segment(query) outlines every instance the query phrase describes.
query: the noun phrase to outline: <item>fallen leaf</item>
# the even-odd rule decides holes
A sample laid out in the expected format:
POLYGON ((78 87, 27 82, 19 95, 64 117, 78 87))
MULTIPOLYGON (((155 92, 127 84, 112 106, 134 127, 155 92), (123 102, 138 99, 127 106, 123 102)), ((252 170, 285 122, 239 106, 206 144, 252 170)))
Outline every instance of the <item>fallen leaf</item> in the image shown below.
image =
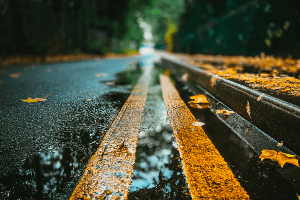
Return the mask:
POLYGON ((114 85, 116 83, 113 81, 109 82, 106 82, 106 85, 114 85))
POLYGON ((260 101, 264 95, 264 93, 260 95, 257 99, 257 101, 260 101))
POLYGON ((282 147, 283 145, 283 141, 280 141, 282 142, 277 144, 278 147, 282 147))
POLYGON ((1 84, 5 81, 1 80, 0 83, 1 84))
POLYGON ((244 135, 248 132, 249 128, 245 128, 244 131, 244 135))
POLYGON ((45 97, 32 99, 33 98, 28 97, 28 99, 22 100, 24 99, 20 99, 24 102, 31 103, 35 102, 44 101, 47 99, 44 99, 52 94, 50 94, 46 96, 45 97))
POLYGON ((220 113, 224 115, 229 115, 236 112, 232 111, 231 111, 223 109, 221 110, 216 110, 216 114, 220 114, 220 113))
POLYGON ((87 99, 86 101, 91 101, 91 99, 87 99))
POLYGON ((19 78, 22 74, 22 72, 17 72, 19 73, 10 73, 9 77, 10 76, 12 78, 19 78))
POLYGON ((251 115, 250 110, 250 105, 248 100, 247 103, 246 109, 249 116, 251 119, 251 116, 250 113, 251 115))
POLYGON ((194 101, 190 101, 189 104, 190 107, 201 109, 207 108, 209 105, 210 104, 197 104, 192 102, 194 101))
POLYGON ((193 124, 191 125, 196 126, 202 126, 206 124, 202 122, 193 122, 193 124))
POLYGON ((216 83, 217 79, 216 75, 215 77, 214 75, 210 80, 210 86, 213 88, 216 83))
POLYGON ((193 103, 203 103, 204 104, 209 103, 209 102, 206 97, 207 96, 203 95, 200 94, 195 96, 190 96, 190 100, 191 99, 195 100, 191 102, 193 103))
POLYGON ((103 77, 108 75, 105 73, 95 73, 94 76, 97 77, 103 77))
POLYGON ((184 73, 181 78, 184 82, 187 82, 189 77, 190 76, 186 73, 184 73))
POLYGON ((280 151, 278 153, 274 150, 262 150, 262 152, 260 156, 262 162, 265 159, 270 159, 275 161, 279 163, 279 164, 283 169, 283 167, 285 163, 289 163, 297 166, 300 167, 295 155, 287 154, 280 151))

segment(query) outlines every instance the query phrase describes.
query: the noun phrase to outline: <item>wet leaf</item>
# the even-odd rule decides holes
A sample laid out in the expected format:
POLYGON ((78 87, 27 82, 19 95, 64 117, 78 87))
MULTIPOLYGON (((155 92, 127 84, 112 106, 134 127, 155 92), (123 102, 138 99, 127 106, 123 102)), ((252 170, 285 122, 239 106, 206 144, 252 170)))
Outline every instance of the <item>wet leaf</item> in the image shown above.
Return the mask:
POLYGON ((44 99, 52 94, 50 94, 46 96, 41 98, 37 98, 31 99, 33 98, 28 97, 28 99, 22 100, 24 99, 20 99, 24 102, 31 103, 35 102, 44 101, 47 99, 44 99))
POLYGON ((247 113, 251 119, 251 116, 250 113, 251 115, 250 110, 250 105, 248 100, 247 102, 247 106, 246 107, 247 113))
POLYGON ((207 96, 199 94, 195 96, 190 96, 190 100, 191 99, 195 100, 191 102, 193 103, 199 103, 208 104, 209 102, 206 97, 207 96))
POLYGON ((189 77, 190 76, 186 73, 184 73, 181 78, 184 82, 187 82, 189 77))
POLYGON ((193 124, 191 125, 196 126, 202 126, 206 124, 202 122, 193 122, 193 124))
POLYGON ((113 85, 116 83, 114 81, 110 81, 105 83, 107 84, 105 85, 110 85, 108 86, 113 85))
POLYGON ((193 103, 191 100, 189 103, 190 108, 191 107, 201 109, 207 108, 209 105, 210 104, 199 104, 193 103))
POLYGON ((289 163, 297 166, 300 167, 295 155, 287 154, 280 151, 278 153, 274 150, 270 150, 264 149, 266 150, 262 150, 262 152, 260 156, 262 162, 265 159, 270 159, 275 161, 279 163, 279 164, 283 169, 283 167, 285 163, 289 163))
POLYGON ((97 77, 103 77, 108 75, 105 73, 95 73, 94 76, 97 77))
POLYGON ((221 110, 216 110, 216 114, 220 114, 220 113, 224 115, 229 115, 236 112, 232 111, 231 111, 223 109, 221 110))
POLYGON ((87 99, 86 101, 91 101, 91 99, 87 99))
POLYGON ((22 74, 22 72, 17 72, 19 73, 10 73, 9 77, 10 76, 12 78, 19 78, 22 74))
POLYGON ((215 77, 214 75, 210 80, 210 86, 213 88, 216 83, 217 79, 216 75, 215 77))
POLYGON ((260 101, 264 95, 264 93, 260 95, 257 99, 257 101, 260 101))
POLYGON ((278 147, 282 147, 283 145, 283 141, 280 141, 282 142, 277 144, 278 147))

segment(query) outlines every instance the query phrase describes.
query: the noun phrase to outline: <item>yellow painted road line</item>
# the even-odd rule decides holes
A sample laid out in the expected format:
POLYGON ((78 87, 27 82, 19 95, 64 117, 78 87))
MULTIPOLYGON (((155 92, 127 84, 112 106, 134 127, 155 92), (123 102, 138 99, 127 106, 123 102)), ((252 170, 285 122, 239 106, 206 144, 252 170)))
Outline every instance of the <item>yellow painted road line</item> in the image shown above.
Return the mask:
POLYGON ((135 87, 116 118, 107 132, 96 152, 90 159, 83 175, 69 200, 76 199, 126 199, 128 194, 129 189, 131 182, 131 178, 135 161, 135 155, 139 132, 148 88, 146 73, 144 73, 139 82, 135 87))
POLYGON ((192 123, 197 121, 183 101, 180 97, 176 89, 169 78, 164 75, 160 76, 164 102, 165 102, 170 120, 170 121, 182 160, 184 170, 193 200, 200 199, 250 199, 247 193, 237 180, 224 159, 220 154, 211 141, 205 133, 201 126, 193 126, 192 123))

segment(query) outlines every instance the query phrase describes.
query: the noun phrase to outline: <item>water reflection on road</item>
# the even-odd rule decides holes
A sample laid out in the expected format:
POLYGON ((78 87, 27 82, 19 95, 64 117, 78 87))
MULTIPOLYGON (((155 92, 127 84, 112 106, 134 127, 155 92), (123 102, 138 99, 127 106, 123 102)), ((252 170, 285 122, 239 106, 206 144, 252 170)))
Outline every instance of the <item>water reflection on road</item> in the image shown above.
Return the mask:
POLYGON ((140 134, 137 148, 136 161, 132 178, 132 182, 128 199, 168 199, 166 198, 175 199, 191 199, 183 171, 182 172, 181 161, 178 151, 173 144, 175 143, 169 123, 163 123, 155 127, 155 129, 143 131, 140 134))

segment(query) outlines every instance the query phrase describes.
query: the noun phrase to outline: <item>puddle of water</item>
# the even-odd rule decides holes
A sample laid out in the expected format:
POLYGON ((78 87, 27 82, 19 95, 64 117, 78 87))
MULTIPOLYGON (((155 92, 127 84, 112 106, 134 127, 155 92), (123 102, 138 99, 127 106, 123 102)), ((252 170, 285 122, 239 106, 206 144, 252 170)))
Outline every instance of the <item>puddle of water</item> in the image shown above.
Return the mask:
MULTIPOLYGON (((295 199, 297 191, 286 179, 282 177, 280 173, 275 169, 280 167, 277 162, 261 162, 257 153, 253 151, 251 147, 238 136, 228 127, 211 111, 210 107, 200 109, 198 108, 191 107, 188 102, 192 100, 188 97, 195 95, 195 92, 200 95, 205 93, 199 89, 193 88, 193 91, 175 78, 177 77, 172 77, 180 94, 181 98, 185 101, 190 110, 198 121, 206 124, 202 127, 207 135, 213 143, 228 164, 228 166, 233 172, 241 184, 250 196, 251 199, 295 199)), ((212 103, 217 105, 217 101, 212 103)), ((238 120, 236 126, 239 127, 238 120)), ((224 120, 228 120, 225 117, 224 120)))
POLYGON ((128 64, 129 66, 129 67, 126 71, 122 72, 116 74, 116 78, 115 85, 131 85, 135 86, 139 79, 139 78, 142 74, 142 64, 138 62, 133 62, 128 64))
POLYGON ((152 81, 149 87, 145 106, 137 148, 135 164, 133 171, 132 181, 129 193, 128 200, 145 199, 192 199, 190 195, 187 183, 182 169, 180 156, 175 144, 171 127, 170 127, 166 108, 163 100, 161 88, 159 84, 159 77, 161 69, 157 68, 153 68, 152 73, 152 81))
MULTIPOLYGON (((37 151, 41 152, 27 159, 21 167, 16 169, 11 173, 0 178, 0 199, 67 199, 71 194, 77 183, 85 170, 87 162, 97 149, 103 138, 105 133, 127 99, 130 93, 112 92, 97 98, 91 105, 89 102, 83 102, 76 105, 60 117, 61 119, 57 122, 59 129, 57 133, 53 133, 52 137, 56 136, 61 143, 63 147, 57 150, 50 146, 47 150, 43 149, 37 151)), ((39 138, 38 142, 42 142, 43 138, 39 138)))
POLYGON ((149 130, 141 131, 139 138, 137 149, 135 165, 133 171, 132 181, 129 193, 128 200, 145 199, 192 199, 189 193, 188 186, 182 169, 180 156, 178 151, 173 144, 175 140, 169 123, 167 123, 156 126, 154 130, 149 130))

